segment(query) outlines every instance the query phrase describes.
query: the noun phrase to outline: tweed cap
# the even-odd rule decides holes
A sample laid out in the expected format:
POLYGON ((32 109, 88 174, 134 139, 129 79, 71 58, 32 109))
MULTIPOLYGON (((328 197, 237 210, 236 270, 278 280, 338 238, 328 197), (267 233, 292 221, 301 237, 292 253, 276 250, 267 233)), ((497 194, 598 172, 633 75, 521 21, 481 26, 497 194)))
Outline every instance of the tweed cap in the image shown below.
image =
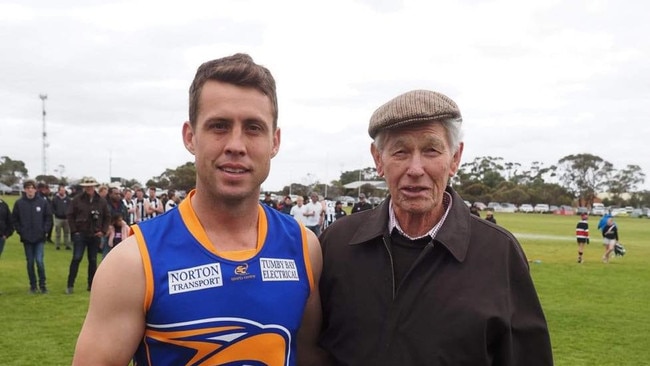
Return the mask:
POLYGON ((427 90, 413 90, 400 95, 394 98, 378 108, 371 116, 368 131, 370 137, 374 139, 377 134, 380 130, 389 129, 415 124, 419 122, 431 121, 455 118, 461 119, 461 114, 459 109, 455 102, 448 97, 440 93, 427 90))

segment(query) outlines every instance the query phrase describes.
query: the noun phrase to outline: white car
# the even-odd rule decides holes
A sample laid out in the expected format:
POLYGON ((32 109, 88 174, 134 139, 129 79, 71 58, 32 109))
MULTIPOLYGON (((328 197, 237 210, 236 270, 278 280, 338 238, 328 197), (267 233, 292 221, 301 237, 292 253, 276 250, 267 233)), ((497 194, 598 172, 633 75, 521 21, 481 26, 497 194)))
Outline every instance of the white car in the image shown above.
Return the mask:
POLYGON ((515 213, 517 210, 517 206, 511 203, 502 203, 499 212, 508 213, 515 213))
POLYGON ((534 212, 537 213, 546 213, 550 212, 550 208, 548 204, 536 204, 533 209, 534 212))
POLYGON ((605 207, 602 203, 594 203, 592 204, 591 215, 598 216, 603 216, 605 213, 606 212, 605 207))
POLYGON ((534 209, 532 205, 530 204, 523 204, 519 207, 519 211, 525 213, 533 213, 534 211, 534 209))
POLYGON ((8 186, 3 183, 0 183, 0 194, 6 195, 11 194, 13 190, 12 188, 8 186))

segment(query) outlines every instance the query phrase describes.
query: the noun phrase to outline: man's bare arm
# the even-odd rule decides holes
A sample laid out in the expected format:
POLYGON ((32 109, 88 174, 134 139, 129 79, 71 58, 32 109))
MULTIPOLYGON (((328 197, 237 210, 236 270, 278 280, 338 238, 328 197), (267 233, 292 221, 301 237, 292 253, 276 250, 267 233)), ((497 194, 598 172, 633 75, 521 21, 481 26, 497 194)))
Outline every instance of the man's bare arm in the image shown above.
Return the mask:
POLYGON ((129 363, 143 337, 145 327, 144 308, 145 279, 142 259, 134 236, 131 236, 115 247, 99 266, 93 281, 88 312, 76 344, 72 365, 123 366, 129 363))
POLYGON ((312 365, 316 366, 328 364, 328 358, 327 353, 318 346, 318 339, 321 328, 322 318, 322 312, 319 291, 319 281, 322 268, 322 254, 320 244, 314 233, 310 230, 306 230, 308 239, 310 261, 313 273, 314 283, 314 288, 307 300, 302 320, 301 327, 298 333, 298 346, 297 355, 298 365, 312 365))

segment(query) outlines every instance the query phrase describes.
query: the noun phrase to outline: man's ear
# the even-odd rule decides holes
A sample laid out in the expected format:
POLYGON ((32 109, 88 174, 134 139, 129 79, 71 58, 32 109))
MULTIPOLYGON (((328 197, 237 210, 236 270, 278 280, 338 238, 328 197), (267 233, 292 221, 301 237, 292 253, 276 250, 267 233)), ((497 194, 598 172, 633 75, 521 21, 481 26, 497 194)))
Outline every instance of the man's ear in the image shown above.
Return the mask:
POLYGON ((462 156, 463 148, 464 148, 464 144, 465 143, 461 142, 458 147, 458 149, 454 154, 452 158, 452 162, 450 166, 449 177, 453 177, 457 172, 459 168, 462 156))
POLYGON ((273 134, 273 144, 271 158, 275 157, 279 151, 281 139, 281 132, 280 128, 277 128, 275 132, 273 134))
POLYGON ((373 158, 378 176, 382 177, 384 176, 383 165, 381 159, 381 153, 376 147, 374 143, 371 143, 370 147, 370 151, 373 158))
POLYGON ((183 142, 187 150, 193 155, 195 154, 195 144, 194 137, 195 135, 192 127, 190 122, 186 121, 183 125, 182 130, 182 134, 183 142))

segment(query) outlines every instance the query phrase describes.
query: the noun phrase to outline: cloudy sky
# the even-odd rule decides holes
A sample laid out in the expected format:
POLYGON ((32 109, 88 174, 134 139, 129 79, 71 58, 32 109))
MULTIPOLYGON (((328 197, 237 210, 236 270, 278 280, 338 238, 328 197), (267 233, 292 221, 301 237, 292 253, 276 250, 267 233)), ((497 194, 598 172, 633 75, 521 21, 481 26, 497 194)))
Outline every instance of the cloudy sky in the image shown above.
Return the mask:
POLYGON ((638 164, 649 177, 643 188, 650 189, 650 124, 650 22, 646 21, 650 5, 642 1, 473 0, 453 1, 336 0, 325 2, 244 0, 236 1, 90 1, 0 0, 0 155, 24 161, 32 177, 42 173, 42 102, 38 95, 46 93, 47 173, 76 179, 89 174, 104 182, 112 175, 142 181, 194 159, 181 144, 181 127, 188 114, 188 88, 199 63, 243 51, 271 70, 278 85, 282 145, 264 189, 277 191, 290 182, 309 184, 337 179, 341 172, 371 166, 367 122, 374 109, 391 98, 410 89, 433 89, 456 100, 464 117, 465 163, 481 156, 495 156, 527 166, 536 160, 550 166, 569 154, 592 153, 622 169, 629 164, 638 164))

